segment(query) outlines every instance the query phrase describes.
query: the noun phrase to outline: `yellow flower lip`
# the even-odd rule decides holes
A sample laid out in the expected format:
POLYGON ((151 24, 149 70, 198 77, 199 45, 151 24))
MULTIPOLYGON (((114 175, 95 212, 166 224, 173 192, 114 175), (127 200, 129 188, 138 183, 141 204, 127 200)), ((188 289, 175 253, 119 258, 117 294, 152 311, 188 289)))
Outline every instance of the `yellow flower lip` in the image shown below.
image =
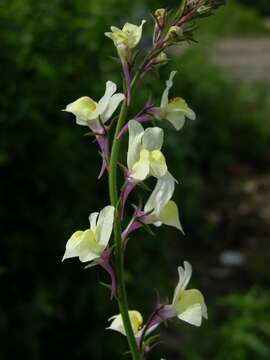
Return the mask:
MULTIPOLYGON (((129 310, 128 312, 132 328, 135 336, 137 336, 142 328, 143 328, 143 318, 140 312, 136 310, 129 310)), ((112 316, 108 321, 112 321, 109 327, 107 328, 109 329, 120 332, 121 334, 126 335, 125 331, 121 314, 120 314, 112 316)))
POLYGON ((97 107, 97 103, 91 98, 87 96, 83 96, 70 104, 66 107, 65 111, 72 113, 76 116, 84 120, 85 121, 87 121, 95 111, 97 107))
POLYGON ((151 150, 150 157, 154 159, 152 160, 158 161, 163 159, 163 153, 162 155, 161 151, 157 150, 153 150, 152 152, 151 150))
POLYGON ((179 97, 175 97, 170 99, 169 100, 168 106, 181 108, 187 109, 188 107, 188 106, 186 102, 183 98, 179 97))
POLYGON ((143 319, 142 315, 138 312, 136 311, 132 311, 130 315, 131 321, 134 326, 134 328, 138 331, 142 328, 143 324, 143 319))

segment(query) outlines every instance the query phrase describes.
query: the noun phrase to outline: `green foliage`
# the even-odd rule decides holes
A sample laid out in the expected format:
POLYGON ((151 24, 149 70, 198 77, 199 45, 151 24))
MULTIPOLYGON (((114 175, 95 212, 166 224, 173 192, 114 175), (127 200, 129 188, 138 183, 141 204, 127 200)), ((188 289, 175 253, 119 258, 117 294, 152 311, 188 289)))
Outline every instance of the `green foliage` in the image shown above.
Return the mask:
POLYGON ((251 0, 239 0, 239 2, 254 8, 258 11, 263 15, 270 15, 270 5, 268 0, 255 0, 257 1, 251 0))
POLYGON ((244 36, 255 36, 261 34, 261 35, 269 33, 269 30, 267 30, 262 19, 257 12, 255 6, 253 9, 240 4, 234 0, 229 0, 227 5, 219 9, 218 13, 204 21, 199 22, 200 29, 198 38, 200 39, 204 37, 231 36, 239 35, 244 36))
POLYGON ((212 317, 216 317, 216 322, 205 328, 203 335, 197 334, 201 345, 200 349, 194 349, 187 343, 183 344, 183 348, 184 358, 195 360, 205 359, 210 357, 219 360, 231 359, 235 360, 264 359, 268 359, 270 355, 269 341, 270 339, 270 291, 258 288, 253 288, 245 293, 236 293, 225 296, 219 302, 210 312, 212 317))
POLYGON ((224 359, 230 357, 237 360, 240 359, 247 359, 256 356, 262 359, 268 359, 270 355, 269 341, 270 339, 270 291, 263 290, 253 288, 247 294, 234 294, 226 296, 221 302, 228 310, 228 317, 221 327, 220 331, 221 343, 220 359, 224 359))

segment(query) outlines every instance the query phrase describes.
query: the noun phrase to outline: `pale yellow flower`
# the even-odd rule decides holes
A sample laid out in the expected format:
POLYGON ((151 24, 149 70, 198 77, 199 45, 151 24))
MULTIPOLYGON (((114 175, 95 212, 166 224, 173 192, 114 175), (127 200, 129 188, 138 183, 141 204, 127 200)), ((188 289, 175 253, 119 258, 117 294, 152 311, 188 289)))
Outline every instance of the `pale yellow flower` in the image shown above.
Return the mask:
POLYGON ((89 218, 90 224, 90 228, 86 230, 82 231, 81 230, 77 231, 71 236, 66 245, 66 249, 62 261, 69 258, 78 257, 81 262, 85 262, 92 261, 98 259, 106 248, 108 244, 112 232, 114 217, 114 207, 109 205, 104 208, 100 213, 96 212, 90 214, 89 218))
POLYGON ((159 178, 165 175, 167 171, 167 167, 165 158, 161 150, 164 135, 162 129, 157 127, 147 128, 145 131, 140 123, 134 120, 130 120, 128 124, 129 132, 129 141, 127 159, 129 173, 129 177, 135 181, 144 181, 147 177, 152 176, 159 178))

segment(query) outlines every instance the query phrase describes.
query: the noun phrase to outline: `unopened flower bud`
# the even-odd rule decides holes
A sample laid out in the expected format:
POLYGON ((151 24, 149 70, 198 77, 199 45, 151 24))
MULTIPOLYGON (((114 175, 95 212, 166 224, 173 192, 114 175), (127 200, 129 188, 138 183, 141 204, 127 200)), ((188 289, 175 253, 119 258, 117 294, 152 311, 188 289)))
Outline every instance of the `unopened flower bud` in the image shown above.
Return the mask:
POLYGON ((183 34, 182 28, 178 26, 171 26, 166 37, 166 42, 170 44, 176 43, 181 40, 181 38, 183 34))
POLYGON ((197 11, 200 15, 208 13, 211 9, 211 6, 207 6, 204 5, 200 6, 197 10, 197 11))
POLYGON ((155 64, 159 66, 161 66, 167 64, 168 60, 167 54, 165 52, 161 52, 156 58, 155 60, 155 64))
POLYGON ((159 8, 161 9, 157 9, 154 14, 156 18, 160 21, 163 21, 166 14, 166 10, 163 8, 159 8))

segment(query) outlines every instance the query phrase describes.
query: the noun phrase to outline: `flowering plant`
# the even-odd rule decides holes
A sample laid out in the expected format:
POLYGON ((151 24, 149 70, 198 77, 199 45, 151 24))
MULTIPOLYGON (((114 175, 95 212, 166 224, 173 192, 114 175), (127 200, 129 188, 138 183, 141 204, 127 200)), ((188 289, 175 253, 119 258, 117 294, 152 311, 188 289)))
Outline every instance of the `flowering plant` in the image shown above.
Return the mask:
POLYGON ((184 267, 178 266, 179 281, 175 289, 171 304, 159 303, 154 307, 153 312, 145 323, 140 312, 136 310, 129 310, 125 281, 125 270, 124 259, 126 246, 134 231, 152 225, 159 227, 163 224, 171 226, 183 232, 177 205, 172 199, 177 181, 169 171, 163 150, 164 132, 160 127, 142 127, 153 120, 169 121, 178 132, 185 125, 185 119, 195 120, 195 113, 182 97, 169 98, 169 92, 172 87, 176 72, 172 71, 166 83, 159 106, 148 102, 136 116, 130 115, 130 107, 135 91, 135 85, 142 81, 147 72, 165 65, 168 60, 166 52, 169 47, 180 42, 193 40, 194 27, 191 23, 194 19, 210 15, 219 5, 223 4, 224 0, 182 0, 181 5, 175 10, 157 9, 152 16, 154 22, 152 46, 145 55, 141 63, 137 65, 137 59, 134 50, 139 44, 142 38, 145 20, 138 25, 126 23, 122 29, 112 26, 111 31, 104 34, 114 42, 122 67, 123 81, 123 92, 116 93, 118 87, 111 81, 107 81, 105 93, 98 102, 87 96, 82 97, 68 105, 65 110, 75 115, 77 124, 87 126, 96 138, 102 158, 102 165, 99 177, 108 174, 110 203, 99 212, 94 212, 89 215, 90 229, 76 231, 67 242, 63 260, 76 257, 82 262, 87 264, 86 268, 99 265, 109 273, 111 280, 111 298, 117 301, 120 313, 109 318, 109 329, 117 331, 127 337, 130 352, 133 360, 143 360, 155 344, 156 336, 152 336, 162 322, 175 317, 192 325, 200 326, 203 318, 207 319, 207 310, 202 292, 195 289, 186 290, 193 271, 191 265, 185 261, 184 267), (140 205, 136 206, 132 217, 128 219, 126 208, 130 193, 150 176, 156 178, 156 185, 144 206, 140 205), (122 186, 118 186, 119 155, 123 136, 128 136, 127 166, 122 165, 124 176, 122 186), (115 128, 112 117, 121 106, 115 128), (114 127, 114 135, 111 143, 108 139, 114 127))

